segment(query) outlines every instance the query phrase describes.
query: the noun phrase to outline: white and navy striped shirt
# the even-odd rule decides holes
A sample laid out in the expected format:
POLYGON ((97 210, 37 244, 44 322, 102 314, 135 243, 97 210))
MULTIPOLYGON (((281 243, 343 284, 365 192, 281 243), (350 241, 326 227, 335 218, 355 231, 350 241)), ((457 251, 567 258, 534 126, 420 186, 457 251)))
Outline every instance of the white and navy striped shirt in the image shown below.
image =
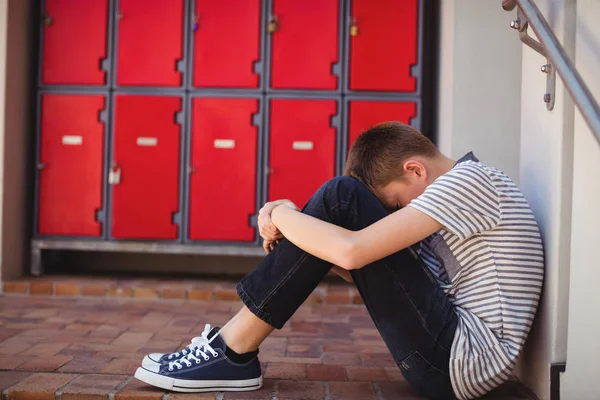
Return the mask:
POLYGON ((457 162, 453 169, 428 186, 424 193, 409 204, 440 222, 445 228, 421 242, 420 255, 451 301, 459 317, 459 322, 451 350, 450 373, 454 392, 459 399, 472 399, 485 394, 508 379, 533 322, 543 283, 544 263, 542 242, 536 221, 526 200, 516 185, 502 172, 481 163, 470 153, 457 162))

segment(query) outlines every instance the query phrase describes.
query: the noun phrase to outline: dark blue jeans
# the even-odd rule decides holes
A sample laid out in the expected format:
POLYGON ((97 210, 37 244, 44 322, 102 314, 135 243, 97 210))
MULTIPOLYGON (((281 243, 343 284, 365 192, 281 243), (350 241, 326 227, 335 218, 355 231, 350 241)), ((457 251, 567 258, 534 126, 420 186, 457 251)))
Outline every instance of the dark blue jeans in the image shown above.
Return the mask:
MULTIPOLYGON (((455 311, 444 293, 419 259, 407 249, 351 272, 353 279, 371 317, 406 380, 423 395, 432 398, 454 398, 449 375, 449 363, 450 351, 458 320, 455 311)), ((249 274, 237 286, 238 294, 250 311, 275 328, 280 329, 312 292, 331 268, 331 264, 307 253, 286 240, 282 240, 276 248, 249 274)), ((361 183, 349 177, 338 177, 324 184, 313 196, 302 212, 306 214, 351 230, 361 230, 389 214, 375 196, 361 183)))

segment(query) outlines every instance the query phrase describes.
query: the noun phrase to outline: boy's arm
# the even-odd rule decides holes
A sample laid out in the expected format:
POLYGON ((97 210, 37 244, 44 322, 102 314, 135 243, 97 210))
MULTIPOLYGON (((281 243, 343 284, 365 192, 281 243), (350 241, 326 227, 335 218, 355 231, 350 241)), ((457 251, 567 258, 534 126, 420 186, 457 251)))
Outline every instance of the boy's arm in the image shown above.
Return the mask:
POLYGON ((442 225, 430 216, 412 207, 405 207, 359 231, 351 231, 296 211, 284 205, 280 205, 273 209, 271 216, 273 222, 286 238, 303 250, 311 254, 341 267, 346 270, 357 269, 417 243, 441 229, 442 225))

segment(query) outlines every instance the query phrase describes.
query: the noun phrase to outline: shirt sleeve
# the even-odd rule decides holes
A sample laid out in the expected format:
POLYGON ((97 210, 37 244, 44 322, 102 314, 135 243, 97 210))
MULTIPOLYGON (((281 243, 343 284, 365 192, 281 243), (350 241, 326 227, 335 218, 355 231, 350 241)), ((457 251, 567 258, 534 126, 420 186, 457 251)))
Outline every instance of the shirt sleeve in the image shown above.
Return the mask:
POLYGON ((440 223, 449 231, 464 240, 475 234, 488 230, 494 229, 499 223, 501 214, 498 193, 491 179, 487 173, 479 164, 471 163, 463 163, 455 167, 450 171, 440 177, 425 189, 423 194, 411 201, 410 206, 430 216, 440 223))

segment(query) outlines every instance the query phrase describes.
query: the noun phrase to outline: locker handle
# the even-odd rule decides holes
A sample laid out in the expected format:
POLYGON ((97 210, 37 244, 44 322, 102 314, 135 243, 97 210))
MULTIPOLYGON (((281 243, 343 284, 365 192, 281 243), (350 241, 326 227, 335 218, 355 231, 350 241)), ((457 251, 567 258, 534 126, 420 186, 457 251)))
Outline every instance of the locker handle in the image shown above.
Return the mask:
POLYGON ((349 34, 350 32, 350 36, 357 36, 358 34, 358 30, 357 21, 355 17, 352 17, 351 20, 350 29, 349 34))
POLYGON ((267 29, 270 34, 275 33, 278 29, 278 19, 276 15, 272 15, 268 23, 267 29))

